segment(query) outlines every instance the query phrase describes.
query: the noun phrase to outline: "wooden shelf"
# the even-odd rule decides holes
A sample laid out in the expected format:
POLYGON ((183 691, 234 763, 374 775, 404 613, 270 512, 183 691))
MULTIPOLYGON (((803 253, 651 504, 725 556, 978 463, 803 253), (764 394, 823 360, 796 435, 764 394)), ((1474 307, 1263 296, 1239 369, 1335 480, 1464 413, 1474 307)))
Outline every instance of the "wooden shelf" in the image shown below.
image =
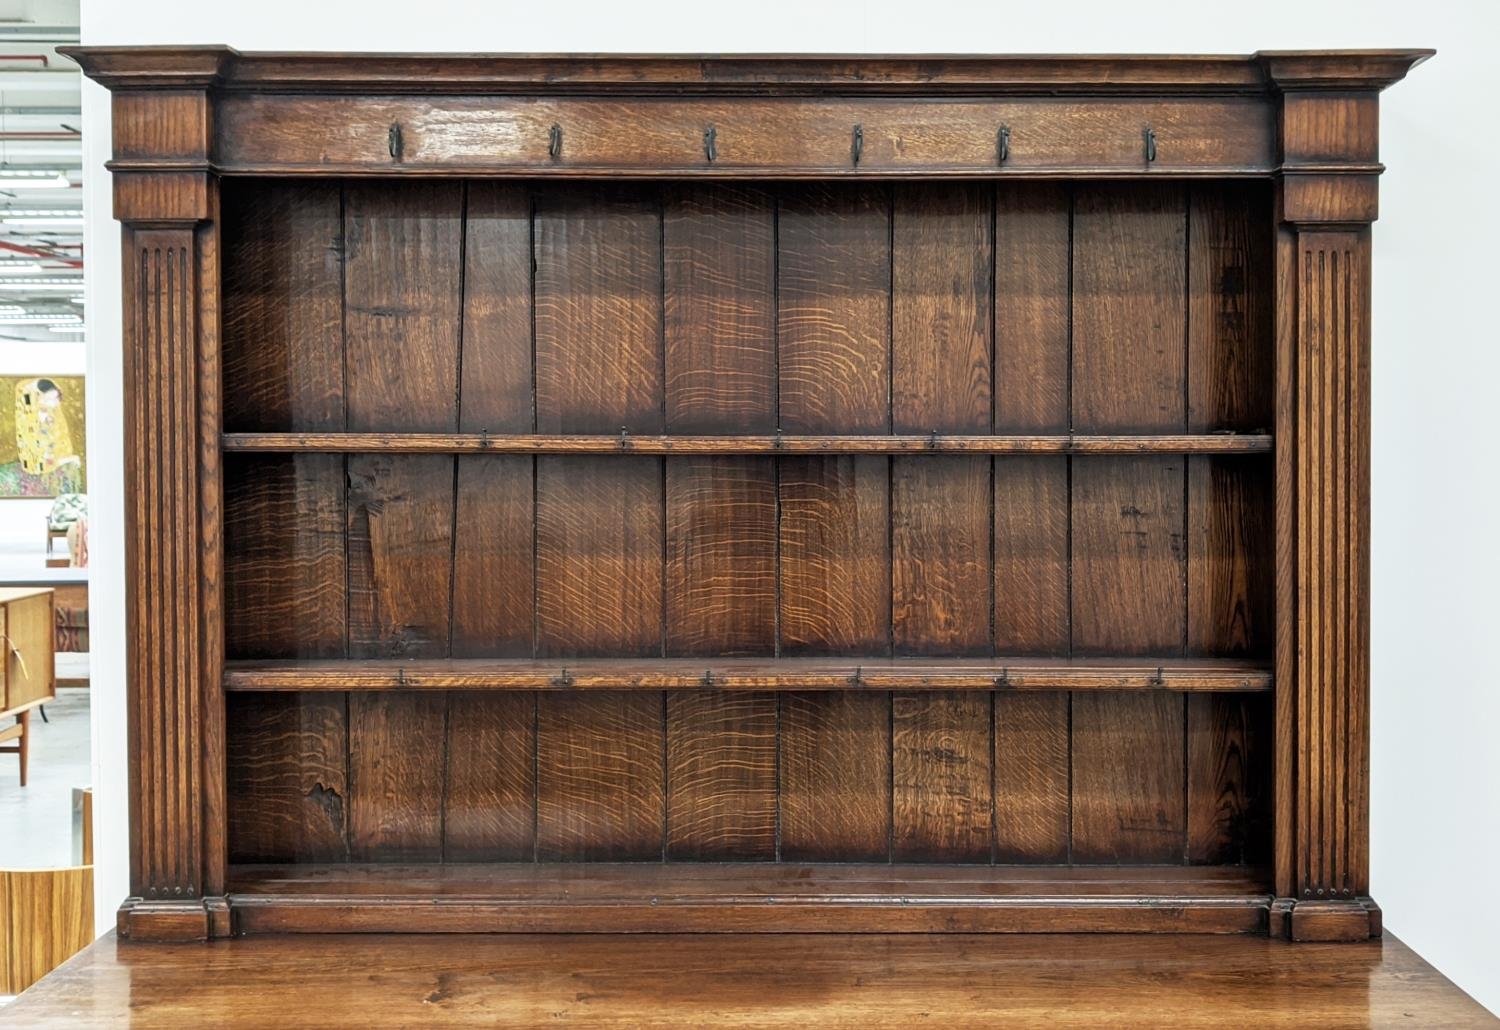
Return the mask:
POLYGON ((657 931, 1030 932, 1150 931, 1263 932, 1273 895, 1265 871, 1240 867, 986 866, 891 864, 784 864, 768 863, 517 863, 513 864, 232 866, 229 871, 229 903, 236 932, 393 931, 420 925, 427 932, 657 931))
POLYGON ((699 659, 390 659, 235 661, 226 663, 224 685, 229 691, 328 691, 410 689, 583 690, 619 689, 825 690, 1025 689, 1030 690, 1162 690, 1186 692, 1265 692, 1272 688, 1272 673, 1268 664, 1233 659, 1129 658, 1058 659, 1021 657, 1006 659, 707 658, 699 659))
POLYGON ((1269 453, 1274 445, 1270 434, 1074 435, 738 435, 702 436, 611 434, 590 435, 383 433, 227 433, 222 436, 222 449, 231 452, 289 453, 422 453, 720 455, 765 454, 895 454, 918 453, 1008 454, 1230 454, 1269 453))

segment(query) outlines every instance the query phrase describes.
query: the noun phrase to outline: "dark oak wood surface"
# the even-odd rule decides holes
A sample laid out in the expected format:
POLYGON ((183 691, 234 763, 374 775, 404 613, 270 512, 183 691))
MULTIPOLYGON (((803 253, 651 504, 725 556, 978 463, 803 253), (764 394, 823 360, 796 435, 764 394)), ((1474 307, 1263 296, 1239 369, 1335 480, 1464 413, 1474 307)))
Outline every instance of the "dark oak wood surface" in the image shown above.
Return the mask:
POLYGON ((69 50, 114 92, 115 201, 126 235, 133 854, 124 932, 177 940, 281 929, 1243 930, 1313 941, 1380 933, 1368 881, 1369 248, 1379 166, 1377 96, 1429 51, 1267 52, 1247 57, 244 56, 224 47, 69 50), (830 907, 786 884, 823 890, 844 862, 892 863, 830 907), (1100 904, 1057 864, 1101 868, 1131 889, 1100 904), (904 892, 932 865, 954 871, 942 898, 907 907, 904 892), (301 890, 245 872, 262 862, 311 863, 301 890), (391 898, 373 890, 390 863, 420 863, 391 898), (1179 892, 1241 878, 1228 894, 1179 892))
POLYGON ((1053 935, 1007 938, 954 935, 855 936, 727 935, 362 936, 249 937, 193 949, 102 939, 9 1005, 5 1018, 38 1030, 257 1028, 280 1023, 289 1011, 307 1028, 535 1026, 564 1020, 605 1027, 907 1027, 929 1022, 955 1027, 1032 1026, 1065 1027, 1491 1027, 1498 1021, 1395 937, 1353 945, 1308 944, 1290 950, 1278 942, 1245 937, 1053 935))

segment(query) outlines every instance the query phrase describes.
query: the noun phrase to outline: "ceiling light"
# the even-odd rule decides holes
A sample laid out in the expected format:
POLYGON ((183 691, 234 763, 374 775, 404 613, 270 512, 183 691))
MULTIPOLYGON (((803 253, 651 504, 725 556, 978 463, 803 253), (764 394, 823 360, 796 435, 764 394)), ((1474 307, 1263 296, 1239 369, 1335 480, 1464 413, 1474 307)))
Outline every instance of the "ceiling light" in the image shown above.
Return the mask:
POLYGON ((69 325, 82 326, 81 316, 73 315, 23 313, 15 314, 0 315, 0 324, 11 325, 25 325, 29 324, 40 325, 69 325))
POLYGON ((82 280, 75 278, 0 278, 0 290, 27 292, 53 290, 64 290, 76 293, 82 285, 82 280))
POLYGON ((86 331, 83 324, 73 325, 56 324, 47 326, 48 331, 55 333, 63 333, 82 334, 86 331))
POLYGON ((0 262, 0 275, 9 274, 24 274, 42 272, 41 264, 34 262, 17 261, 19 262, 0 262))
POLYGON ((7 225, 28 226, 81 226, 85 223, 82 215, 57 216, 28 216, 7 216, 0 218, 0 222, 7 225))
POLYGON ((58 170, 14 169, 0 168, 0 190, 56 189, 69 188, 71 184, 64 172, 58 170))

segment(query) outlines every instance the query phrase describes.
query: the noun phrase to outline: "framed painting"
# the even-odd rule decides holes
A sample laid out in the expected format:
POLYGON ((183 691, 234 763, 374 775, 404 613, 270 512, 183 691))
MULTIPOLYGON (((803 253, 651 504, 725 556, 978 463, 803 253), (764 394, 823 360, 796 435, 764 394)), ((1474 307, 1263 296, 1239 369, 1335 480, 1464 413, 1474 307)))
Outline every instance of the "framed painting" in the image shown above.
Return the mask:
POLYGON ((86 492, 84 398, 84 378, 80 376, 0 376, 0 498, 47 498, 65 494, 86 492))

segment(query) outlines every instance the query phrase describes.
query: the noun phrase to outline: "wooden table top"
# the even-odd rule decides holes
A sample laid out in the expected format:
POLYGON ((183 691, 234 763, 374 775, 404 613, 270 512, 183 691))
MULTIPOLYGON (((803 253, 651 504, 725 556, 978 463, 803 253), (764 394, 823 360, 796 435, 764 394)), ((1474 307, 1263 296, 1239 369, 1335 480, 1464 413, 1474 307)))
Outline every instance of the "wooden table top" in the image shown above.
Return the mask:
POLYGON ((1498 1021, 1394 937, 1365 944, 1296 944, 1244 936, 1141 936, 553 935, 263 936, 198 945, 119 944, 111 934, 77 956, 0 1012, 5 1026, 52 1027, 267 1028, 537 1026, 569 1021, 612 1027, 787 1026, 908 1027, 1050 1026, 1235 1027, 1494 1026, 1498 1021))

